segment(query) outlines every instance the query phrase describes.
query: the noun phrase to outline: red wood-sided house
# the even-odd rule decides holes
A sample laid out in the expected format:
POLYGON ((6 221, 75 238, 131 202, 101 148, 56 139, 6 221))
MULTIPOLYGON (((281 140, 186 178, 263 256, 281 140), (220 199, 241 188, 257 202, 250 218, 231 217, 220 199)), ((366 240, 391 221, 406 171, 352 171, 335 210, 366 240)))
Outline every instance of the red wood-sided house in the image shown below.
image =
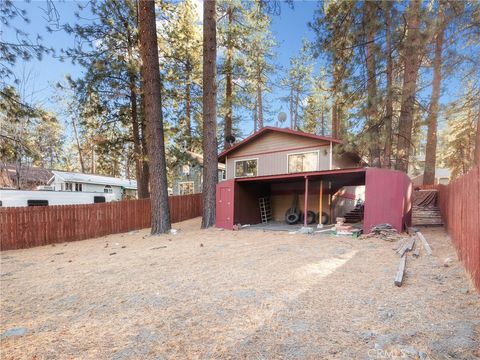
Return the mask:
MULTIPOLYGON (((257 224, 261 222, 259 198, 269 198, 273 221, 284 221, 286 211, 292 207, 294 199, 298 197, 298 207, 305 215, 309 211, 327 215, 329 222, 335 221, 335 216, 342 215, 335 211, 334 196, 344 193, 346 189, 364 186, 365 199, 363 228, 366 233, 376 224, 389 223, 401 232, 405 225, 410 223, 412 183, 405 173, 391 170, 365 167, 360 158, 352 153, 340 152, 336 150, 341 141, 329 137, 310 134, 285 128, 265 127, 219 154, 219 162, 225 163, 226 179, 217 185, 217 210, 216 227, 233 229, 234 224, 257 224)), ((307 225, 307 216, 304 216, 304 225, 307 225)))

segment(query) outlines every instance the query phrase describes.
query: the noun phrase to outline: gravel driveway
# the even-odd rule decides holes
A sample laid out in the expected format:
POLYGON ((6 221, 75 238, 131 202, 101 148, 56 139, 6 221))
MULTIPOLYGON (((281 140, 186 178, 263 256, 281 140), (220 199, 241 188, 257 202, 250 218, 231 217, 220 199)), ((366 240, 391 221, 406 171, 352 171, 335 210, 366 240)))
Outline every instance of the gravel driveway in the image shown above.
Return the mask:
POLYGON ((421 248, 419 259, 408 258, 406 280, 400 289, 392 283, 400 259, 392 249, 393 244, 379 239, 357 239, 342 237, 291 234, 283 232, 199 230, 200 219, 193 219, 176 225, 178 234, 150 237, 147 230, 82 241, 1 253, 1 316, 0 325, 1 359, 328 359, 476 359, 480 357, 480 301, 442 228, 425 229, 424 233, 433 248, 433 256, 427 256, 421 248))

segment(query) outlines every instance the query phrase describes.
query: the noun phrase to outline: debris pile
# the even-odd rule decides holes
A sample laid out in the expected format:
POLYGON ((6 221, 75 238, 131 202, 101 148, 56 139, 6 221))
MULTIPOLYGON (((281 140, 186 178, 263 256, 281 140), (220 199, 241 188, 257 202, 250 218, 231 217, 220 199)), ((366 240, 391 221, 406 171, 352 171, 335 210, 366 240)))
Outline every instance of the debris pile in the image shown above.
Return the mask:
POLYGON ((381 224, 373 226, 370 231, 370 234, 366 235, 366 237, 378 237, 382 239, 383 240, 392 242, 401 240, 406 239, 404 235, 398 233, 396 229, 391 225, 387 223, 383 224, 381 224))
POLYGON ((349 225, 345 225, 345 223, 346 219, 343 217, 337 217, 336 220, 335 229, 337 234, 340 235, 351 235, 352 226, 349 225))

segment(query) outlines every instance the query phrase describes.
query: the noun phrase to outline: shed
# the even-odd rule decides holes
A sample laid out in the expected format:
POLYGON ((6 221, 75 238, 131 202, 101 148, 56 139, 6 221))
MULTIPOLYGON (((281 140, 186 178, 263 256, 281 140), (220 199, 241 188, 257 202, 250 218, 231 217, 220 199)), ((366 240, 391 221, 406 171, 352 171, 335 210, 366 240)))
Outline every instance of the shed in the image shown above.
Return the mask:
POLYGON ((216 227, 233 230, 234 224, 256 224, 261 222, 259 206, 259 198, 268 196, 274 199, 274 216, 282 216, 293 196, 298 195, 300 200, 299 206, 305 213, 311 209, 322 211, 331 211, 330 200, 332 195, 345 186, 365 186, 365 196, 363 230, 368 233, 373 225, 388 223, 401 232, 405 227, 411 225, 411 204, 412 184, 409 178, 405 173, 393 170, 374 168, 350 168, 264 176, 233 178, 217 184, 216 227))

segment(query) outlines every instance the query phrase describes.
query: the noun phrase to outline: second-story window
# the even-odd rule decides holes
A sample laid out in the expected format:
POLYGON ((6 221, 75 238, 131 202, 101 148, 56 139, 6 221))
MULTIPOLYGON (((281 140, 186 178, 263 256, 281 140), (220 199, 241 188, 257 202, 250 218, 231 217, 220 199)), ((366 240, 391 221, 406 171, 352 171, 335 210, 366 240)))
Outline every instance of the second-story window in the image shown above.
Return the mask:
POLYGON ((314 152, 309 152, 290 154, 288 156, 288 173, 306 172, 310 171, 314 171, 318 170, 318 164, 319 160, 318 155, 319 157, 318 151, 312 151, 314 152))
POLYGON ((247 160, 239 160, 235 161, 235 177, 248 177, 257 176, 258 168, 258 164, 257 159, 249 159, 247 160))

